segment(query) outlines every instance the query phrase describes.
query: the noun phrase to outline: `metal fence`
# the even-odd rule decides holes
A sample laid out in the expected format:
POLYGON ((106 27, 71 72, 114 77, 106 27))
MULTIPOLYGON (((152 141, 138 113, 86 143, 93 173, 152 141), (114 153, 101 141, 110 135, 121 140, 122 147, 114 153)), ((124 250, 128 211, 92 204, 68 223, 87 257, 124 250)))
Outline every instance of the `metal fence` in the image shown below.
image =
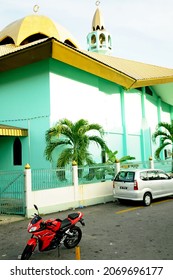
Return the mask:
MULTIPOLYGON (((150 163, 150 161, 142 162, 132 162, 128 161, 130 162, 121 163, 120 166, 121 169, 141 169, 150 168, 151 161, 150 163)), ((156 160, 158 161, 153 161, 153 165, 155 169, 160 169, 168 173, 172 173, 172 171, 173 161, 171 160, 156 160)))
MULTIPOLYGON (((69 167, 58 169, 32 169, 32 190, 34 191, 46 189, 56 188, 60 188, 74 185, 73 184, 72 166, 67 166, 69 167)), ((112 180, 115 175, 115 164, 94 164, 96 165, 78 167, 78 180, 79 184, 87 184, 112 180)), ((150 168, 150 161, 142 162, 134 162, 125 162, 120 164, 120 169, 133 169, 150 168)), ((158 168, 162 169, 166 172, 171 172, 172 165, 172 161, 154 161, 154 168, 158 168)))
MULTIPOLYGON (((25 215, 25 192, 24 171, 0 171, 0 214, 18 214, 25 215)), ((32 177, 32 191, 56 188, 61 188, 73 185, 73 177, 72 166, 60 169, 31 169, 32 177)), ((90 184, 94 183, 99 182, 111 181, 115 175, 116 164, 94 164, 96 165, 88 166, 78 167, 78 184, 90 184)), ((131 162, 120 163, 120 169, 131 169, 150 168, 151 161, 143 162, 131 162)), ((154 168, 158 168, 163 170, 168 173, 173 173, 172 168, 173 162, 170 160, 160 161, 153 161, 154 168)))
POLYGON ((86 166, 82 167, 78 167, 78 176, 79 184, 87 184, 97 182, 109 181, 112 180, 115 174, 115 164, 96 164, 98 165, 86 166))
MULTIPOLYGON (((65 167, 67 168, 55 169, 36 169, 32 170, 32 190, 34 191, 53 188, 59 188, 63 187, 72 186, 73 182, 72 167, 65 167)), ((101 181, 105 181, 112 180, 114 176, 115 172, 115 164, 109 165, 110 164, 105 164, 103 165, 96 165, 90 166, 78 167, 78 176, 79 184, 87 184, 101 181)))
POLYGON ((70 186, 73 184, 72 179, 72 167, 66 167, 68 168, 54 169, 34 169, 30 172, 32 172, 32 190, 34 191, 46 189, 57 188, 70 186))
POLYGON ((158 161, 154 161, 154 167, 158 169, 161 169, 168 173, 172 173, 173 171, 173 161, 171 160, 162 160, 158 161))
POLYGON ((139 162, 138 161, 134 162, 130 161, 132 162, 128 161, 130 162, 124 162, 120 163, 120 168, 123 169, 141 169, 150 168, 150 164, 149 161, 139 162))
POLYGON ((22 171, 0 171, 0 214, 18 214, 25 215, 25 195, 24 176, 24 172, 22 171))

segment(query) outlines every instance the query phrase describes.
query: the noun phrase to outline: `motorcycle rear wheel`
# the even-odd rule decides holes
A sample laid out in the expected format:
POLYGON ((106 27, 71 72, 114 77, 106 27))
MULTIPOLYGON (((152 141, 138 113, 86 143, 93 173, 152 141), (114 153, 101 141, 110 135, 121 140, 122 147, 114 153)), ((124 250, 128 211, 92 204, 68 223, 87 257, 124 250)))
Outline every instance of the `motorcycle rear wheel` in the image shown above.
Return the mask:
POLYGON ((80 241, 82 237, 82 233, 81 229, 77 226, 74 226, 70 231, 70 233, 74 234, 71 236, 67 236, 64 242, 64 246, 69 249, 76 247, 80 241))
POLYGON ((21 256, 21 260, 28 260, 31 256, 33 252, 33 246, 31 245, 26 245, 26 246, 21 256))

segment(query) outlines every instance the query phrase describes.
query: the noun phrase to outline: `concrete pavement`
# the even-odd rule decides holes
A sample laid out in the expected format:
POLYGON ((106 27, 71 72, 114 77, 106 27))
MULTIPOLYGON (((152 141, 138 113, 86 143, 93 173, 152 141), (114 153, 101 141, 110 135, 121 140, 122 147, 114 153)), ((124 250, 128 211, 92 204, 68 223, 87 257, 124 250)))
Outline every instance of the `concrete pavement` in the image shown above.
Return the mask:
MULTIPOLYGON (((172 239, 173 225, 172 221, 173 203, 173 198, 153 202, 150 207, 144 207, 135 203, 119 204, 114 202, 87 207, 82 209, 70 210, 44 216, 43 219, 55 217, 62 219, 66 217, 70 213, 80 210, 84 213, 85 227, 81 227, 83 234, 80 244, 81 259, 84 260, 167 260, 173 260, 173 244, 172 239)), ((18 259, 22 252, 30 235, 27 231, 27 227, 29 220, 23 217, 10 217, 4 218, 4 224, 0 226, 0 237, 1 241, 0 252, 0 259, 5 260, 14 260, 18 259), (17 218, 24 219, 20 221, 12 222, 17 218)), ((31 258, 33 260, 75 260, 75 249, 68 250, 63 245, 60 249, 60 257, 57 249, 45 252, 39 252, 37 248, 31 258)))
POLYGON ((18 215, 2 215, 4 214, 0 215, 0 225, 14 222, 18 221, 26 219, 25 218, 25 217, 18 215))

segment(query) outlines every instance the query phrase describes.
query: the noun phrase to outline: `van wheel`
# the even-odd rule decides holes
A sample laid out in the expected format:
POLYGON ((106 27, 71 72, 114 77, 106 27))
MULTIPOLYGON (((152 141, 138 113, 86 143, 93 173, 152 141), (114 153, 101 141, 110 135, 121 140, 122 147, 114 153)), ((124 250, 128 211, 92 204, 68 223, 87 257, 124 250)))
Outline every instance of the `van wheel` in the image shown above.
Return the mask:
POLYGON ((145 193, 143 198, 143 202, 145 206, 149 206, 151 204, 152 198, 152 197, 150 193, 145 193))
POLYGON ((123 203, 123 199, 119 199, 119 197, 117 200, 119 204, 122 204, 123 203))

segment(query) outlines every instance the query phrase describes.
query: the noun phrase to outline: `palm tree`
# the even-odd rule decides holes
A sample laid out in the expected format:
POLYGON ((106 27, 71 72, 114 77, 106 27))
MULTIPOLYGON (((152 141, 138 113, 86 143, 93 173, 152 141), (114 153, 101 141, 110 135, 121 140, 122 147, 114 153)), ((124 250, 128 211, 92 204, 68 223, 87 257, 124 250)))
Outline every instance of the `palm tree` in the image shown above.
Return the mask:
POLYGON ((133 160, 136 158, 129 155, 125 156, 124 156, 119 159, 118 159, 116 155, 117 155, 118 151, 114 151, 114 152, 108 149, 107 148, 106 152, 108 156, 108 157, 107 163, 114 163, 118 161, 119 162, 124 162, 129 160, 133 160))
POLYGON ((155 153, 155 157, 158 159, 160 159, 160 154, 163 149, 167 146, 171 145, 172 148, 171 149, 172 161, 173 159, 173 121, 171 121, 171 124, 164 122, 162 122, 158 123, 157 128, 156 126, 156 131, 153 133, 152 138, 155 143, 157 138, 160 138, 160 146, 156 149, 155 153))
POLYGON ((75 161, 79 167, 85 164, 92 165, 94 162, 91 155, 88 150, 89 150, 89 146, 91 142, 93 142, 100 146, 103 151, 106 146, 105 142, 102 137, 103 137, 104 133, 103 129, 100 125, 95 123, 89 124, 87 120, 81 119, 74 123, 66 118, 58 121, 53 127, 46 131, 46 141, 47 145, 46 146, 45 153, 46 159, 52 161, 52 155, 53 151, 57 148, 62 148, 59 156, 57 159, 57 167, 65 167, 66 165, 75 161), (99 136, 90 134, 93 132, 99 134, 99 136))

